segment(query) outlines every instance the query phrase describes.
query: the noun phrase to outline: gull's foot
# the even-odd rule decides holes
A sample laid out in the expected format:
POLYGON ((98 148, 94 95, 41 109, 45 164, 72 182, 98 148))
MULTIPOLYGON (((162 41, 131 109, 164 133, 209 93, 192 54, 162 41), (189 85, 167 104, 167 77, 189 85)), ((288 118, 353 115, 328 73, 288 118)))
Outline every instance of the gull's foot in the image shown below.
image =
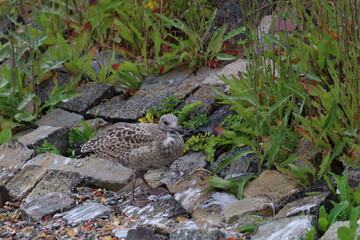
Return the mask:
POLYGON ((161 187, 159 187, 157 188, 151 189, 151 194, 158 196, 162 194, 166 194, 170 192, 165 188, 161 187))
POLYGON ((152 202, 151 200, 147 199, 143 199, 139 200, 133 200, 132 203, 134 206, 139 207, 143 207, 147 205, 152 202))

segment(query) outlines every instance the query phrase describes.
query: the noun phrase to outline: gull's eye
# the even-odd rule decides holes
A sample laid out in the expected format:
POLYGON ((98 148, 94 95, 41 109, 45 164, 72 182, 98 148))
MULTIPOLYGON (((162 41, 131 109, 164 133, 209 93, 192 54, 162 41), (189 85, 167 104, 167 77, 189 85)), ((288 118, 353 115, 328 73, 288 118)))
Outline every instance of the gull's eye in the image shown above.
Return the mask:
POLYGON ((170 123, 168 121, 164 121, 164 124, 167 125, 170 123))

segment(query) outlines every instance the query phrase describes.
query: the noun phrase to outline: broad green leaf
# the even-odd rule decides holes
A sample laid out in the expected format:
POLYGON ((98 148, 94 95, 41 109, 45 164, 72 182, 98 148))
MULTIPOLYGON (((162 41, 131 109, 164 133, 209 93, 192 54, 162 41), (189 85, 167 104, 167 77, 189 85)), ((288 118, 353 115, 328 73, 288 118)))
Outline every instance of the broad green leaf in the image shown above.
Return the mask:
POLYGON ((321 140, 324 135, 325 135, 329 128, 333 125, 337 118, 337 105, 334 101, 332 108, 331 108, 327 118, 322 128, 322 130, 319 135, 319 139, 321 140))
POLYGON ((221 60, 234 60, 238 58, 235 56, 230 55, 223 53, 221 53, 217 55, 216 58, 216 59, 221 60))
POLYGON ((222 189, 227 190, 231 189, 237 186, 233 183, 233 182, 229 180, 225 180, 221 178, 213 176, 208 176, 210 177, 206 177, 206 182, 213 187, 222 189))
POLYGON ((23 113, 19 113, 14 116, 15 119, 20 122, 30 122, 36 119, 36 116, 27 112, 23 113))
POLYGON ((23 98, 21 102, 19 104, 17 108, 18 111, 20 111, 24 109, 27 105, 28 104, 31 102, 35 95, 36 94, 28 92, 23 98))
POLYGON ((246 27, 244 26, 237 28, 233 30, 232 30, 224 36, 224 41, 231 39, 233 37, 245 32, 246 31, 246 27))
POLYGON ((0 145, 11 140, 12 136, 12 132, 10 128, 8 127, 4 128, 0 133, 0 145))
POLYGON ((250 225, 245 225, 238 228, 237 231, 242 233, 245 232, 252 234, 255 233, 258 227, 258 225, 254 224, 248 224, 250 225))

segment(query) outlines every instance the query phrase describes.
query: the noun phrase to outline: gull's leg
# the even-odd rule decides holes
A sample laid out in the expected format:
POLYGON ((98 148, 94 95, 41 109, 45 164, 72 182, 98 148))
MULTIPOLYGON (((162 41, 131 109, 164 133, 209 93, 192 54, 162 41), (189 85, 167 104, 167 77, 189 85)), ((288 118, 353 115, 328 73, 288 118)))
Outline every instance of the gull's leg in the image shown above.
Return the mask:
POLYGON ((133 173, 133 181, 132 186, 131 201, 133 205, 139 207, 143 207, 150 203, 152 201, 147 199, 135 200, 135 190, 136 180, 138 177, 139 172, 136 170, 134 170, 133 173))
POLYGON ((166 189, 161 187, 155 188, 151 187, 144 177, 144 173, 145 175, 146 171, 139 171, 138 174, 139 174, 138 177, 140 177, 144 183, 150 190, 150 191, 153 195, 157 195, 157 196, 165 193, 169 193, 170 192, 166 189))

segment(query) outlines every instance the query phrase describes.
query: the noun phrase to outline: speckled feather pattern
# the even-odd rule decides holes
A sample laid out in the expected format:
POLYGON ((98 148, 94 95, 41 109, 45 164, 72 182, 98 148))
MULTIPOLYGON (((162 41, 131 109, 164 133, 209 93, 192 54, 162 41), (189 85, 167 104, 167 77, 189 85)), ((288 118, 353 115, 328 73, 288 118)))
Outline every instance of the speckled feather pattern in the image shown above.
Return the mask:
POLYGON ((105 135, 91 139, 81 147, 81 152, 93 152, 99 157, 119 162, 126 167, 137 170, 147 170, 160 168, 170 163, 183 154, 184 142, 180 134, 176 131, 177 125, 177 117, 171 114, 168 114, 161 117, 159 124, 146 124, 142 123, 136 124, 126 124, 118 128, 108 130, 105 135))

